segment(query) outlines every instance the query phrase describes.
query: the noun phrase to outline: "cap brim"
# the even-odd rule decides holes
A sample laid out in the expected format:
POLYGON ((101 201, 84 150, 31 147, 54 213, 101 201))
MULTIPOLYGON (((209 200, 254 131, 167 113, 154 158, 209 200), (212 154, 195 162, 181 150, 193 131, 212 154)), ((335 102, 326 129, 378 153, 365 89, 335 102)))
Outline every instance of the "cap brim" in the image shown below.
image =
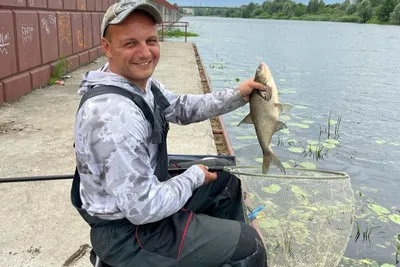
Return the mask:
POLYGON ((139 4, 134 7, 123 12, 107 24, 119 24, 123 22, 133 11, 138 10, 142 10, 150 14, 154 19, 157 24, 161 24, 163 20, 161 15, 157 8, 150 4, 146 3, 141 3, 143 4, 139 4))

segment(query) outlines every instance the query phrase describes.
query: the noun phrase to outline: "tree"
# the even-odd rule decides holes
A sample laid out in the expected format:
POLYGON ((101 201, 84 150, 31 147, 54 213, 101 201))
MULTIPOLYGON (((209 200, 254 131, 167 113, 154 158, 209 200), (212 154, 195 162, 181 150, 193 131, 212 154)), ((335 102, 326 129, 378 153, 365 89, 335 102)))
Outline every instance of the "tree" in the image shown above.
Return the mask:
POLYGON ((299 17, 304 15, 307 14, 307 6, 302 3, 297 3, 299 4, 296 4, 294 8, 294 12, 295 16, 298 16, 299 17))
POLYGON ((351 15, 355 13, 357 11, 357 7, 356 4, 349 4, 346 9, 346 13, 347 15, 351 15))
POLYGON ((322 1, 318 0, 310 0, 308 4, 308 11, 311 13, 319 13, 317 12, 321 9, 320 8, 325 6, 325 3, 321 0, 322 1))
POLYGON ((369 20, 372 16, 373 12, 371 4, 369 0, 362 0, 358 5, 357 7, 357 11, 360 16, 362 20, 362 22, 365 22, 369 20))
POLYGON ((390 16, 392 22, 396 24, 400 25, 400 2, 394 9, 390 16))
POLYGON ((390 15, 393 11, 395 7, 395 5, 394 0, 383 0, 377 10, 377 16, 380 21, 385 22, 389 21, 390 15))
POLYGON ((290 17, 291 16, 294 14, 293 7, 294 4, 290 2, 286 2, 283 7, 282 10, 282 11, 284 14, 285 15, 290 17))

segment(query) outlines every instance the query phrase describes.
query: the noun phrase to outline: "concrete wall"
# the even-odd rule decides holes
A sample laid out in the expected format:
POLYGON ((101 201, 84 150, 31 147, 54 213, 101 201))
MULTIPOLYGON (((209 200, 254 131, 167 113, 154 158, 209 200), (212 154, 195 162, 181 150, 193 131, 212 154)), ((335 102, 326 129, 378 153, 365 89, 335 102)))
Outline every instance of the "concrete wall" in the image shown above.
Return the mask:
MULTIPOLYGON (((51 76, 51 71, 56 64, 58 58, 65 56, 68 62, 68 70, 72 71, 93 61, 98 57, 104 55, 100 43, 100 28, 102 17, 108 7, 119 0, 0 0, 0 103, 12 101, 30 92, 34 89, 47 84, 51 76)), ((164 15, 164 20, 179 20, 179 12, 167 2, 158 0, 156 4, 164 15)))

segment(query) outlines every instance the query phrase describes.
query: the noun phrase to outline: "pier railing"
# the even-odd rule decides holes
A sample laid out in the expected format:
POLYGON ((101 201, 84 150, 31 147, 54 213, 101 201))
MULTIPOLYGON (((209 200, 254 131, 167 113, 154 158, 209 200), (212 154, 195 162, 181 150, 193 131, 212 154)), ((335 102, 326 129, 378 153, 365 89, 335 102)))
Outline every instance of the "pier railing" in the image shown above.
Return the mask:
POLYGON ((161 29, 160 30, 161 32, 160 41, 164 42, 166 33, 166 31, 171 29, 172 28, 184 28, 184 34, 185 42, 187 42, 187 36, 188 32, 187 30, 189 26, 189 23, 187 22, 175 21, 163 21, 161 25, 160 26, 161 29))

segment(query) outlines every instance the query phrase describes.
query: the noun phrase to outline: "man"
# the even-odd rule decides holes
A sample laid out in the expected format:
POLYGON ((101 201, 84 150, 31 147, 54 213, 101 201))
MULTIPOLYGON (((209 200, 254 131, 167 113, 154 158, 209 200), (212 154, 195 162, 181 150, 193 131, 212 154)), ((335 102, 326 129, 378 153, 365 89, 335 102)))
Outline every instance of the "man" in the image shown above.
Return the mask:
POLYGON ((86 72, 78 93, 84 96, 76 116, 75 129, 75 146, 77 167, 71 193, 73 204, 91 227, 91 241, 95 252, 103 262, 111 266, 142 267, 186 266, 190 267, 243 266, 266 266, 265 251, 260 238, 255 230, 244 223, 243 216, 237 208, 240 202, 240 180, 225 172, 212 173, 202 164, 192 165, 185 171, 173 177, 169 177, 166 138, 169 122, 183 124, 198 122, 236 109, 246 104, 253 89, 266 90, 264 86, 251 80, 241 83, 237 89, 229 89, 204 95, 176 95, 151 76, 159 60, 160 50, 157 33, 157 23, 161 23, 163 17, 153 5, 137 1, 124 1, 113 5, 107 10, 102 23, 102 45, 109 62, 99 70, 86 72))

